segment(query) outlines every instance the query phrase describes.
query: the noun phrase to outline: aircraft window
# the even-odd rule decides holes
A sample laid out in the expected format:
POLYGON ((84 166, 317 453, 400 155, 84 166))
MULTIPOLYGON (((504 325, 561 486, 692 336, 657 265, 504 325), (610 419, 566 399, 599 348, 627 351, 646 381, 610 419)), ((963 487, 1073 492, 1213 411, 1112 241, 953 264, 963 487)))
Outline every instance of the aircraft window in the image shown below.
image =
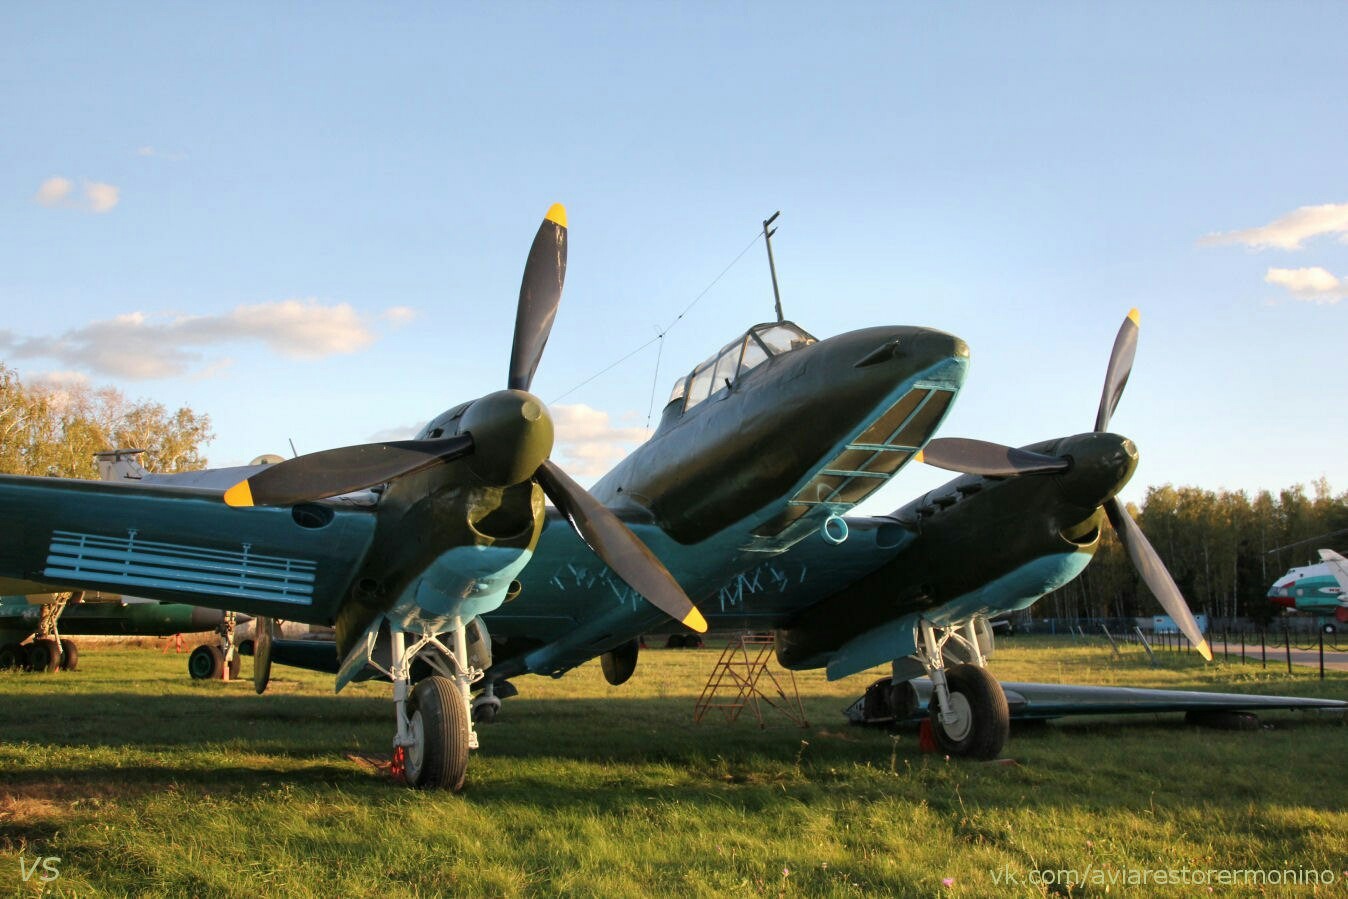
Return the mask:
POLYGON ((757 329, 753 332, 759 337, 772 355, 776 355, 794 350, 815 342, 814 338, 794 326, 783 323, 779 323, 757 329))
POLYGON ((675 385, 667 402, 667 405, 677 400, 681 400, 684 397, 688 381, 686 377, 678 380, 675 385))
POLYGON ((768 358, 768 354, 760 343, 752 335, 746 338, 739 372, 744 373, 762 363, 768 358))
POLYGON ((713 366, 708 362, 701 369, 695 370, 690 379, 685 408, 691 408, 707 398, 710 392, 711 380, 713 373, 713 366))
POLYGON ((935 429, 938 421, 953 397, 953 392, 939 390, 934 391, 926 403, 913 417, 893 441, 894 445, 905 446, 920 446, 935 429))
POLYGON ((728 385, 727 381, 733 382, 738 372, 740 356, 742 347, 739 343, 722 353, 717 362, 711 388, 713 393, 728 385))

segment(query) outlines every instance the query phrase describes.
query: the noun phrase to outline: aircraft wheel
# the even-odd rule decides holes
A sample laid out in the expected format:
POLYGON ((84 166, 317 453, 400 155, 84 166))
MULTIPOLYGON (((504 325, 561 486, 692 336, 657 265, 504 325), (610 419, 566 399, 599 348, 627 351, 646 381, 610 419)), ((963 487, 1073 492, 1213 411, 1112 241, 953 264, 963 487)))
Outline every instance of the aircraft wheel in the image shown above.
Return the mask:
POLYGON ((1009 709, 1002 686, 984 669, 973 664, 960 664, 947 669, 946 676, 952 709, 958 717, 949 727, 942 722, 933 696, 930 711, 933 732, 938 744, 948 755, 991 760, 999 755, 1009 735, 1009 709))
POLYGON ((27 669, 27 650, 19 643, 9 643, 0 646, 0 670, 27 669))
POLYGON ((29 670, 36 672, 53 672, 59 670, 61 658, 60 650, 56 641, 46 638, 33 640, 28 650, 29 670))
POLYGON ((906 723, 920 709, 920 701, 916 689, 911 680, 907 680, 896 683, 891 682, 888 688, 887 700, 890 714, 893 716, 896 727, 906 723))
POLYGON ((78 648, 74 642, 63 638, 61 641, 61 661, 60 666, 62 670, 71 671, 77 671, 79 655, 78 648))
POLYGON ((405 775, 408 785, 424 789, 445 788, 458 792, 464 787, 469 751, 469 727, 463 698, 455 684, 447 678, 437 675, 419 681, 406 704, 413 744, 406 747, 405 775))
POLYGON ((683 648, 685 644, 683 634, 672 634, 668 636, 666 643, 666 648, 672 649, 677 648, 683 648))
POLYGON ((224 671, 224 656, 219 647, 213 644, 203 644, 192 651, 188 660, 188 667, 189 673, 193 679, 202 680, 221 679, 224 671))

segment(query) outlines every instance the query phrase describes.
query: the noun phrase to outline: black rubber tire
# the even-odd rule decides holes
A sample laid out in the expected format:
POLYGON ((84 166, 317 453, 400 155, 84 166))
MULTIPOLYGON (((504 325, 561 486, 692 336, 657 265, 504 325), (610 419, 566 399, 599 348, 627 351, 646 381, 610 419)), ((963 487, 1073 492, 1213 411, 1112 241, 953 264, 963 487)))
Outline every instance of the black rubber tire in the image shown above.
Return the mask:
POLYGON ((69 671, 75 671, 78 667, 79 653, 77 645, 74 642, 67 639, 61 639, 61 661, 60 666, 62 670, 69 671))
POLYGON ((27 670, 28 664, 27 649, 19 643, 10 643, 0 646, 0 670, 27 670))
POLYGON ((188 672, 194 680, 221 680, 224 670, 224 657, 220 648, 214 644, 203 644, 193 650, 188 659, 188 672))
POLYGON ((406 780, 409 785, 423 789, 445 788, 459 793, 464 785, 469 754, 469 724, 463 698, 455 684, 447 678, 438 675, 422 679, 414 688, 407 704, 407 714, 414 733, 420 728, 421 745, 407 747, 405 763, 406 780))
POLYGON ((920 710, 920 700, 916 689, 911 680, 889 684, 886 697, 889 713, 894 719, 894 726, 897 727, 908 724, 909 720, 920 710))
POLYGON ((1010 724, 1009 709, 1005 694, 1000 685, 985 669, 973 664, 961 664, 946 669, 947 686, 954 704, 968 710, 967 729, 956 738, 948 734, 940 719, 938 705, 933 694, 929 710, 933 734, 939 746, 949 755, 981 759, 994 759, 1000 754, 1009 736, 1010 724))
POLYGON ((631 678, 637 664, 639 653, 639 645, 636 640, 631 640, 600 655, 601 671, 609 685, 617 686, 621 685, 631 678))
POLYGON ((665 644, 667 649, 683 648, 685 644, 683 634, 672 634, 668 636, 665 644))
POLYGON ((35 672, 54 672, 60 669, 61 656, 59 647, 55 640, 47 638, 34 639, 28 649, 29 670, 35 672))

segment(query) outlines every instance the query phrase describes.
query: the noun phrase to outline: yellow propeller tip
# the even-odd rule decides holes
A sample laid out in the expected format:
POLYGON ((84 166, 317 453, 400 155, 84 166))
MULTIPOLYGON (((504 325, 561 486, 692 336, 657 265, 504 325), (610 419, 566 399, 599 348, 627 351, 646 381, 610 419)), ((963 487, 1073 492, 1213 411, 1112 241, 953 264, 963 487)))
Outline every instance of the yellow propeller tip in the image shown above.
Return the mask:
POLYGON ((1140 327, 1140 312, 1138 308, 1134 307, 1130 311, 1127 316, 1130 321, 1132 321, 1135 326, 1140 327))
POLYGON ((920 450, 914 455, 914 460, 919 463, 924 463, 924 451, 920 450))
POLYGON ((1213 659, 1213 655, 1209 644, 1207 640, 1202 640, 1196 648, 1200 655, 1207 661, 1211 662, 1213 659))
POLYGON ((560 203, 554 203, 549 209, 545 219, 565 228, 567 227, 567 217, 564 205, 560 203))
POLYGON ((698 633, 704 633, 709 629, 705 619, 698 609, 693 607, 681 623, 698 633))
POLYGON ((244 480, 236 484, 225 492, 224 497, 226 504, 232 507, 252 507, 254 503, 248 480, 244 480))

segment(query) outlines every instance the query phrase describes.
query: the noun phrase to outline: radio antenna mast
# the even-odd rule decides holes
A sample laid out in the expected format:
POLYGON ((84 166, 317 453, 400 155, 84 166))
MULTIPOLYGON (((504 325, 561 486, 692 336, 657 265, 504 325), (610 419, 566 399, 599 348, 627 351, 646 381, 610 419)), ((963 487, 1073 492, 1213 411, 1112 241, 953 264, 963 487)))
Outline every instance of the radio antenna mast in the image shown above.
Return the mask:
POLYGON ((770 228, 771 224, 779 217, 781 211, 777 211, 770 217, 763 221, 763 233, 769 262, 774 294, 777 321, 781 323, 784 319, 774 259, 771 244, 771 238, 776 232, 776 228, 770 228))

